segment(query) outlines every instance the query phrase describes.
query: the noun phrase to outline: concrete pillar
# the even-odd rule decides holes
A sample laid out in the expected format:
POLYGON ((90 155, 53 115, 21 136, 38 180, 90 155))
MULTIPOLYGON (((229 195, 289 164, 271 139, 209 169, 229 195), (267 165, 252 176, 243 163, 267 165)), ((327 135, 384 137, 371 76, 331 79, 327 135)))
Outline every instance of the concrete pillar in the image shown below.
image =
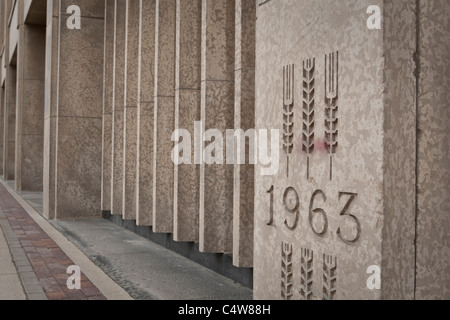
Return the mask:
POLYGON ((104 65, 104 93, 103 102, 104 106, 103 113, 103 123, 102 166, 102 194, 101 207, 102 211, 111 211, 111 187, 112 157, 113 152, 112 143, 112 124, 113 104, 114 56, 114 46, 115 24, 115 1, 105 0, 105 42, 104 65))
MULTIPOLYGON (((1 57, 1 61, 0 68, 1 66, 0 75, 0 134, 0 175, 4 176, 3 175, 3 164, 4 142, 4 106, 5 100, 4 77, 5 70, 4 65, 4 54, 5 50, 4 46, 0 55, 1 57)), ((5 40, 6 16, 6 1, 0 1, 0 44, 3 46, 5 40)))
POLYGON ((138 113, 139 91, 139 62, 140 14, 141 2, 134 0, 127 0, 126 9, 126 21, 125 74, 124 111, 124 132, 123 187, 123 219, 136 220, 136 190, 137 184, 136 175, 137 153, 137 139, 138 113))
POLYGON ((3 164, 4 180, 15 180, 15 153, 16 131, 16 103, 17 81, 17 71, 16 67, 17 61, 17 45, 19 34, 18 28, 19 18, 19 6, 12 7, 12 3, 11 1, 7 3, 7 16, 9 28, 6 28, 5 33, 5 42, 4 46, 5 50, 3 55, 5 70, 5 81, 4 124, 4 137, 3 164))
MULTIPOLYGON (((201 0, 186 1, 177 0, 176 48, 175 118, 175 129, 184 129, 194 135, 194 123, 201 120, 201 13, 202 5, 201 0)), ((175 165, 174 184, 174 241, 198 242, 198 237, 200 168, 194 161, 194 149, 192 149, 191 164, 175 165)))
POLYGON ((3 162, 3 172, 4 180, 6 181, 15 179, 15 161, 16 119, 16 103, 17 71, 15 65, 8 65, 6 68, 5 91, 4 116, 4 139, 3 162))
MULTIPOLYGON (((241 129, 245 132, 255 128, 255 70, 256 20, 256 0, 236 0, 236 50, 235 83, 235 129, 241 129)), ((246 141, 245 164, 235 163, 234 194, 233 237, 233 262, 236 267, 251 267, 253 266, 254 192, 254 165, 250 163, 249 141, 246 141)))
MULTIPOLYGON (((234 106, 235 48, 235 0, 202 0, 202 67, 201 118, 205 130, 214 129, 220 130, 225 138, 225 130, 234 128, 234 106)), ((233 187, 234 169, 232 165, 218 164, 207 165, 203 162, 200 173, 200 210, 199 229, 200 251, 211 253, 232 253, 233 198, 233 187)))
MULTIPOLYGON (((43 191, 44 121, 45 69, 45 52, 46 34, 45 25, 34 24, 30 25, 24 23, 24 17, 20 17, 19 24, 20 32, 18 46, 18 71, 17 78, 18 82, 17 103, 16 152, 15 177, 16 189, 20 191, 43 191)), ((29 16, 34 15, 30 11, 29 16)))
POLYGON ((420 72, 418 92, 418 113, 417 117, 419 134, 418 139, 417 214, 417 232, 416 299, 450 299, 450 235, 448 231, 450 227, 450 201, 450 110, 449 106, 450 96, 450 4, 443 1, 420 1, 420 7, 418 57, 420 64, 420 72))
POLYGON ((171 154, 173 147, 171 139, 174 130, 175 100, 175 44, 176 0, 157 0, 156 5, 156 28, 155 51, 155 104, 154 127, 154 155, 153 178, 153 231, 157 233, 173 233, 174 178, 174 165, 171 159, 171 154))
POLYGON ((58 45, 59 33, 59 15, 53 13, 58 13, 60 9, 59 1, 55 0, 47 0, 47 7, 46 45, 45 66, 45 90, 44 113, 44 147, 43 190, 43 212, 44 216, 50 219, 55 219, 56 215, 55 212, 56 190, 55 180, 56 168, 56 138, 57 124, 56 119, 58 102, 57 97, 59 67, 58 62, 59 49, 58 45))
POLYGON ((5 94, 5 90, 3 86, 0 89, 0 165, 0 175, 4 176, 3 175, 3 163, 4 143, 4 114, 5 94))
POLYGON ((255 167, 255 207, 254 292, 256 299, 326 299, 414 299, 414 273, 416 138, 416 86, 414 53, 416 49, 416 1, 361 1, 356 8, 351 1, 331 2, 326 0, 310 1, 287 0, 263 2, 258 7, 256 89, 256 129, 279 129, 280 143, 270 151, 280 150, 280 166, 274 175, 264 175, 262 163, 255 167), (368 8, 375 4, 383 19, 382 30, 367 28, 368 8), (377 279, 381 278, 381 291, 377 286, 377 279))
POLYGON ((111 213, 114 215, 123 215, 123 171, 124 145, 123 141, 124 125, 124 86, 125 64, 125 42, 126 20, 126 0, 115 0, 115 30, 114 53, 114 65, 113 108, 113 145, 112 164, 111 187, 111 213))
MULTIPOLYGON (((99 216, 101 209, 101 161, 102 129, 103 63, 104 49, 103 45, 105 4, 103 0, 86 1, 59 1, 50 7, 56 20, 59 33, 57 38, 51 36, 52 46, 56 46, 57 54, 50 57, 51 61, 48 66, 53 69, 46 71, 47 79, 46 85, 54 83, 50 80, 53 73, 57 73, 56 101, 51 95, 46 97, 51 98, 50 112, 57 112, 50 115, 56 126, 56 131, 51 134, 52 124, 46 121, 46 139, 51 148, 46 148, 46 152, 51 152, 54 143, 54 181, 49 181, 54 187, 54 219, 69 219, 99 216), (71 14, 67 14, 67 8, 71 5, 78 5, 81 10, 81 29, 69 29, 66 22, 71 14)), ((44 199, 52 200, 53 195, 44 191, 44 199)), ((46 158, 51 160, 52 155, 46 154, 46 158)), ((51 93, 55 92, 50 88, 51 93)))
POLYGON ((154 119, 155 79, 155 30, 156 8, 156 0, 141 0, 140 55, 140 101, 138 107, 138 120, 137 169, 136 211, 137 225, 142 226, 151 226, 153 222, 153 164, 154 160, 153 151, 154 119))

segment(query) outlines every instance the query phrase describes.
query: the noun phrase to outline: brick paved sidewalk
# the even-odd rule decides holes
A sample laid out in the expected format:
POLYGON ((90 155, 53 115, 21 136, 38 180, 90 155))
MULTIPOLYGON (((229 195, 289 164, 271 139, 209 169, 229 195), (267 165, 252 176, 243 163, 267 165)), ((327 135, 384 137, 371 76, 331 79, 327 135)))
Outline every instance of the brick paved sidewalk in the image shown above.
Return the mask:
MULTIPOLYGON (((20 245, 18 248, 11 248, 11 251, 23 248, 26 257, 31 265, 39 283, 49 300, 104 300, 106 299, 97 287, 91 283, 83 273, 81 275, 81 290, 68 290, 66 283, 69 276, 66 269, 74 263, 64 252, 40 227, 11 195, 0 183, 0 205, 20 245)), ((26 290, 28 278, 22 277, 21 280, 26 290)), ((19 271, 21 261, 15 261, 16 267, 19 271)))

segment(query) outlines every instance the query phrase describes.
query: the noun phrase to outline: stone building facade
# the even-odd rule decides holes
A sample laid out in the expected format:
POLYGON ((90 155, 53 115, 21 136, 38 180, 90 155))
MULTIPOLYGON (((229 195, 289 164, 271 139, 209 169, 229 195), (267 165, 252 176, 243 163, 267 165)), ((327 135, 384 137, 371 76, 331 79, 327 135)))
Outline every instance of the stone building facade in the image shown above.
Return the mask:
MULTIPOLYGON (((361 0, 1 0, 0 5, 1 81, 0 170, 4 180, 13 180, 18 191, 42 191, 45 218, 64 220, 105 217, 197 259, 248 285, 253 285, 256 299, 411 299, 450 298, 450 20, 450 4, 444 0, 361 0), (194 151, 218 143, 217 136, 196 140, 197 125, 201 123, 201 132, 256 129, 256 134, 272 129, 272 140, 279 142, 272 155, 280 154, 277 173, 263 176, 264 163, 226 161, 209 164, 194 151), (175 164, 172 157, 178 136, 172 137, 177 128, 192 133, 191 164, 175 164)), ((245 148, 246 160, 250 158, 251 148, 245 148)))

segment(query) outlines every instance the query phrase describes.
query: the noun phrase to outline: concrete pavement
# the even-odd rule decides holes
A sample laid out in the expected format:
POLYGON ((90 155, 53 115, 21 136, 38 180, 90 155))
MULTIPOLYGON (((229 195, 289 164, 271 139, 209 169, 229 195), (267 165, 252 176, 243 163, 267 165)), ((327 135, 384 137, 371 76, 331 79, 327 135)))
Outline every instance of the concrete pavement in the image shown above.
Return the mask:
MULTIPOLYGON (((18 272, 13 262, 11 253, 6 239, 3 232, 3 229, 0 225, 0 300, 25 300, 26 296, 19 277, 18 272)), ((0 221, 5 219, 0 212, 0 221)))

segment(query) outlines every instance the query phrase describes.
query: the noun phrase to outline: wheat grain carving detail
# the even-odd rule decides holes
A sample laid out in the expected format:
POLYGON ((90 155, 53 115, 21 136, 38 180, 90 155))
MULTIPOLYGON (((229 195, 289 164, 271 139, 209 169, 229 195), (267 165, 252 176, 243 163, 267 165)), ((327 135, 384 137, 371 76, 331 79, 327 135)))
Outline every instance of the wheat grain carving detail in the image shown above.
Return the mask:
POLYGON ((303 124, 302 145, 302 149, 307 155, 307 177, 309 180, 310 172, 310 156, 314 150, 315 145, 314 140, 314 127, 315 123, 314 119, 315 113, 314 109, 315 107, 315 59, 310 59, 303 62, 303 124))
POLYGON ((334 300, 336 295, 337 269, 337 258, 330 255, 324 255, 323 256, 323 296, 324 300, 334 300))
POLYGON ((312 300, 313 296, 312 288, 313 282, 313 251, 308 249, 301 249, 301 278, 300 293, 302 300, 312 300))
POLYGON ((326 105, 325 116, 325 146, 330 156, 330 181, 333 177, 333 156, 336 152, 338 147, 338 107, 339 75, 339 52, 335 52, 325 56, 325 101, 326 105))
POLYGON ((294 78, 294 64, 283 67, 283 148, 287 156, 287 177, 289 177, 289 158, 292 153, 294 144, 294 78))
POLYGON ((292 258, 293 250, 292 245, 284 242, 282 244, 281 274, 281 297, 285 300, 290 300, 293 295, 293 273, 292 258))

